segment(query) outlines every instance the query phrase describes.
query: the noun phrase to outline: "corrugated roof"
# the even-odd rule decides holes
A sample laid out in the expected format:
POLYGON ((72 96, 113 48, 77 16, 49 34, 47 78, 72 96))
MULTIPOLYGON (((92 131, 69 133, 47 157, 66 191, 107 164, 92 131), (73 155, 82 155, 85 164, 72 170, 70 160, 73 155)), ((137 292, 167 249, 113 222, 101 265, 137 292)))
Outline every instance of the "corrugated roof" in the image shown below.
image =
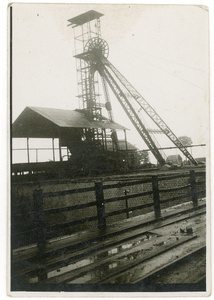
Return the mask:
POLYGON ((83 112, 74 110, 68 110, 48 108, 36 107, 26 107, 13 124, 12 133, 13 137, 54 137, 58 136, 58 132, 59 128, 90 128, 117 129, 124 130, 126 128, 114 122, 111 122, 105 118, 101 121, 91 121, 87 119, 83 112))

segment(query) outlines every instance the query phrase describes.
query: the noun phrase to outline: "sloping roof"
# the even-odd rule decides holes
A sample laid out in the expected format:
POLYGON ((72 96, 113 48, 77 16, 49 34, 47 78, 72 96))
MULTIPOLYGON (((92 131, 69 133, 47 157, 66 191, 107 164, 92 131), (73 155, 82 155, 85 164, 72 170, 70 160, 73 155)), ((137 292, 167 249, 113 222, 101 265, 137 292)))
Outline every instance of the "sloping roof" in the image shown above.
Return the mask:
POLYGON ((59 137, 59 129, 66 128, 88 128, 119 129, 124 130, 126 128, 114 122, 111 122, 104 118, 102 121, 91 121, 87 119, 83 112, 74 110, 68 110, 48 108, 34 107, 26 107, 19 116, 14 122, 12 126, 12 137, 59 137))

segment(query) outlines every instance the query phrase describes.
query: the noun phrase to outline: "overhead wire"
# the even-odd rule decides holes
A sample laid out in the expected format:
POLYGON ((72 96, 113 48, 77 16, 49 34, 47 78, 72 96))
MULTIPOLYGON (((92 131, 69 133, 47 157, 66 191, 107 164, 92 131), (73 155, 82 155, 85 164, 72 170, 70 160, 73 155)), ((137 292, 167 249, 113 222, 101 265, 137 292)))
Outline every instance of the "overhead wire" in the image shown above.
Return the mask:
MULTIPOLYGON (((136 54, 135 52, 135 57, 139 58, 139 59, 144 61, 148 64, 158 69, 176 77, 181 80, 186 82, 193 86, 194 86, 200 89, 205 91, 205 89, 198 85, 190 81, 185 79, 178 75, 173 72, 170 72, 164 69, 159 66, 155 65, 155 64, 150 62, 141 56, 137 55, 136 54)), ((167 59, 162 59, 165 60, 168 62, 169 62, 184 66, 185 67, 197 70, 201 72, 206 72, 204 71, 193 67, 187 66, 184 65, 179 63, 173 62, 167 59)), ((127 49, 125 50, 130 53, 131 53, 131 51, 127 49)), ((153 55, 149 55, 154 57, 156 57, 153 55)), ((143 53, 145 53, 144 51, 143 53)), ((158 58, 157 56, 156 58, 158 58)))
POLYGON ((191 85, 196 87, 200 89, 205 91, 205 89, 195 84, 190 81, 183 78, 172 72, 170 72, 164 69, 149 62, 144 59, 142 60, 144 60, 150 65, 169 74, 174 76, 175 77, 179 78, 179 79, 188 83, 191 84, 191 85))
POLYGON ((199 72, 203 72, 204 73, 205 71, 191 66, 182 64, 183 63, 179 63, 172 60, 161 57, 156 56, 151 54, 145 53, 147 52, 142 51, 145 55, 149 56, 162 60, 175 64, 182 66, 186 68, 187 68, 199 71, 199 72))

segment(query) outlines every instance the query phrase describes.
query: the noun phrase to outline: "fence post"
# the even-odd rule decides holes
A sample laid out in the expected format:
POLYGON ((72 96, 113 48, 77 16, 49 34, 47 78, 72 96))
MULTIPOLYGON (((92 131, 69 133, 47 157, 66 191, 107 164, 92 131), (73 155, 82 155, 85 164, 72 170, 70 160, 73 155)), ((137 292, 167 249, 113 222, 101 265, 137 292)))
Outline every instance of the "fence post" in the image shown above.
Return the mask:
POLYGON ((97 208, 98 224, 98 228, 103 230, 104 229, 106 228, 105 208, 104 201, 103 187, 103 183, 101 182, 95 182, 95 190, 96 196, 97 208))
POLYGON ((191 187, 192 201, 194 206, 197 206, 198 204, 197 189, 195 174, 195 171, 194 170, 190 170, 190 183, 191 187))
POLYGON ((126 197, 125 197, 126 211, 126 215, 128 219, 129 217, 129 211, 128 208, 129 210, 128 203, 128 196, 127 196, 129 192, 129 190, 125 190, 124 193, 126 197))
POLYGON ((44 217, 43 202, 42 189, 36 189, 33 191, 34 205, 36 218, 37 232, 37 246, 39 254, 45 253, 44 252, 46 248, 46 230, 45 226, 44 217))
POLYGON ((158 184, 158 176, 156 175, 154 176, 152 176, 152 184, 153 196, 154 206, 155 218, 159 218, 161 214, 160 201, 159 189, 158 184))

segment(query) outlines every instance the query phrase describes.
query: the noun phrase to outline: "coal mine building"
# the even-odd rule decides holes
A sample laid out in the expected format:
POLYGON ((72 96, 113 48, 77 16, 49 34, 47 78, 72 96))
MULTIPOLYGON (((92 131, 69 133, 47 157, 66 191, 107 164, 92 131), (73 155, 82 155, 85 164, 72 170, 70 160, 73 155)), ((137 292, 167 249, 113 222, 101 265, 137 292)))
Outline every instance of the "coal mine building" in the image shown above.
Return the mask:
POLYGON ((13 173, 16 174, 23 172, 32 171, 30 172, 53 170, 58 171, 66 166, 73 172, 104 172, 111 172, 119 168, 129 169, 138 164, 137 148, 127 141, 126 136, 126 128, 115 122, 109 121, 106 117, 101 117, 100 120, 90 120, 84 110, 69 110, 38 107, 26 107, 14 122, 12 126, 12 138, 26 138, 26 150, 27 156, 26 163, 13 164, 13 173), (31 161, 30 154, 31 149, 29 146, 29 139, 40 139, 42 145, 42 139, 52 139, 52 157, 48 164, 43 162, 38 162, 36 154, 36 161, 31 161), (115 139, 115 131, 124 131, 124 140, 119 140, 115 139), (54 141, 58 139, 58 147, 55 147, 54 141), (94 136, 98 137, 94 141, 94 136))

